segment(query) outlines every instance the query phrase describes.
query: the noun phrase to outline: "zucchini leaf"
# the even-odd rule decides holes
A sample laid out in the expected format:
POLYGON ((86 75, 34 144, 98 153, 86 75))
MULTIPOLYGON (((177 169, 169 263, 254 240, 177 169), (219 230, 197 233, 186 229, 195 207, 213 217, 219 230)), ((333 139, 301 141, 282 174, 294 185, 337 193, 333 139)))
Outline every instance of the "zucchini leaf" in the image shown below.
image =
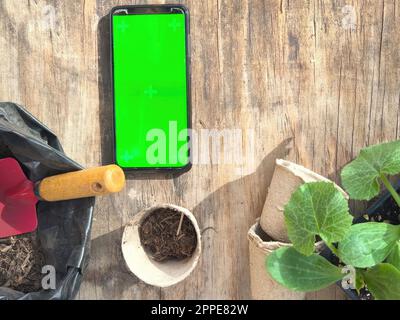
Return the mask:
POLYGON ((380 186, 379 179, 381 175, 395 175, 400 173, 400 140, 396 141, 372 146, 362 149, 359 156, 353 161, 344 167, 341 173, 342 184, 352 199, 359 200, 369 200, 380 194, 380 186))
POLYGON ((397 226, 384 223, 372 222, 357 224, 351 226, 350 230, 343 240, 339 243, 338 250, 339 257, 345 264, 360 268, 364 268, 371 267, 385 260, 395 246, 400 237, 400 226, 397 226))
POLYGON ((285 220, 289 238, 293 244, 294 248, 305 255, 311 255, 314 251, 314 243, 318 234, 326 243, 333 243, 342 240, 350 228, 353 219, 349 212, 348 203, 341 192, 337 190, 333 183, 325 182, 314 182, 304 184, 297 189, 292 195, 290 200, 284 210, 285 220))
POLYGON ((400 242, 399 240, 390 253, 387 259, 387 262, 391 264, 395 267, 400 270, 400 242))
POLYGON ((400 271, 390 264, 386 263, 382 263, 377 265, 363 273, 363 277, 368 289, 377 300, 400 300, 400 271))
POLYGON ((285 247, 275 251, 268 256, 266 262, 266 267, 272 278, 280 284, 292 290, 306 292, 318 290, 322 289, 345 277, 340 268, 333 265, 320 255, 314 254, 307 256, 303 255, 292 247, 285 247))

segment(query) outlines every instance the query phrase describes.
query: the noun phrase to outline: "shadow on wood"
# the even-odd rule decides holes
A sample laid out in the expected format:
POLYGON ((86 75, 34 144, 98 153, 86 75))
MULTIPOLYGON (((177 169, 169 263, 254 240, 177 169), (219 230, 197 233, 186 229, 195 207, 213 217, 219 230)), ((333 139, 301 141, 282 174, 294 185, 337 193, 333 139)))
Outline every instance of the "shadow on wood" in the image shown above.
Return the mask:
POLYGON ((118 229, 92 240, 91 245, 91 260, 88 269, 84 276, 85 282, 89 283, 96 287, 96 290, 101 290, 101 293, 96 293, 99 299, 122 299, 133 295, 140 280, 130 272, 125 265, 121 249, 121 240, 123 231, 122 227, 118 229))
POLYGON ((99 113, 101 142, 101 160, 103 165, 105 165, 113 163, 113 117, 113 101, 111 87, 110 40, 110 20, 108 14, 99 20, 97 34, 98 56, 98 73, 99 95, 99 113))
POLYGON ((203 273, 192 278, 197 280, 198 292, 194 299, 201 298, 212 299, 216 298, 239 299, 250 299, 250 288, 247 233, 249 228, 260 215, 266 198, 268 187, 271 181, 275 166, 275 159, 284 158, 288 155, 292 138, 283 141, 262 160, 255 172, 240 179, 231 182, 223 186, 201 201, 193 210, 202 227, 203 245, 203 252, 201 260, 195 273, 203 273), (226 297, 216 296, 218 286, 226 286, 226 297), (239 277, 243 279, 240 288, 234 285, 240 282, 228 280, 232 277, 239 277), (226 270, 225 274, 226 278, 221 278, 221 273, 213 269, 222 267, 226 270), (238 258, 238 254, 245 252, 247 256, 238 258), (214 274, 220 277, 214 278, 214 274))

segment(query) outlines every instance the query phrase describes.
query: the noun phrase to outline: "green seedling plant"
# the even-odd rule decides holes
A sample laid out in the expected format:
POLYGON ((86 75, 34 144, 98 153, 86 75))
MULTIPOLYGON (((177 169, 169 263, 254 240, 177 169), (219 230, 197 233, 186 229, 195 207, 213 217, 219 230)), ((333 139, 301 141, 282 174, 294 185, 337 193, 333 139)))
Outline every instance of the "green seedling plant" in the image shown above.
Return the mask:
MULTIPOLYGON (((348 201, 341 191, 332 183, 326 182, 303 183, 292 195, 284 210, 285 221, 289 238, 293 246, 278 249, 268 256, 266 263, 267 270, 271 277, 283 286, 293 290, 306 292, 320 290, 338 281, 344 284, 350 282, 350 287, 359 291, 366 286, 375 299, 400 299, 400 225, 394 225, 384 222, 367 222, 353 225, 353 217, 350 213, 348 201), (320 239, 339 258, 339 265, 334 265, 318 253, 316 243, 320 239)), ((383 184, 400 208, 400 196, 390 182, 389 177, 400 173, 400 141, 396 141, 364 148, 359 156, 342 170, 341 176, 343 185, 352 200, 370 200, 380 194, 383 184)))

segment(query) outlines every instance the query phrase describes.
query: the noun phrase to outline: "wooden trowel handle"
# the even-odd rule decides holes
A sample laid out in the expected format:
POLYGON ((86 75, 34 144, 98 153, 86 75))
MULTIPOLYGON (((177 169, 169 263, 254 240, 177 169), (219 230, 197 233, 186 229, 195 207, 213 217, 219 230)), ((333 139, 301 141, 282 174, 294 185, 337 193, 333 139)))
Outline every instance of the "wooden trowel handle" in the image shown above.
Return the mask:
POLYGON ((37 191, 40 197, 41 198, 46 201, 55 201, 68 200, 103 195, 114 193, 121 191, 125 185, 125 175, 121 168, 115 165, 106 166, 82 170, 54 176, 43 179, 38 186, 37 191))

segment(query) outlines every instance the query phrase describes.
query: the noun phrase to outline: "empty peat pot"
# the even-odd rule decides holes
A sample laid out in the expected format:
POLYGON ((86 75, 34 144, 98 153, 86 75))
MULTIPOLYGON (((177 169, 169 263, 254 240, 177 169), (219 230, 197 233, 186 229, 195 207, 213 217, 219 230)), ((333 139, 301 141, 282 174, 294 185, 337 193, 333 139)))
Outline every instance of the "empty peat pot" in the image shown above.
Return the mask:
POLYGON ((292 246, 290 244, 272 240, 262 229, 258 219, 255 224, 248 230, 249 252, 250 280, 251 298, 255 300, 304 300, 306 295, 305 293, 292 291, 284 287, 271 278, 266 269, 266 259, 271 253, 282 247, 292 246))
POLYGON ((122 238, 122 251, 124 259, 129 270, 135 275, 143 281, 148 284, 159 287, 167 287, 178 283, 185 279, 195 268, 201 255, 201 233, 197 222, 193 214, 185 208, 170 204, 163 204, 151 207, 140 212, 125 227, 122 238))
MULTIPOLYGON (((250 283, 251 294, 251 298, 255 300, 303 300, 307 298, 305 292, 291 290, 281 285, 270 276, 266 268, 266 260, 269 255, 280 248, 292 246, 292 244, 273 240, 271 237, 264 232, 259 222, 258 218, 256 222, 253 226, 251 226, 248 232, 249 250, 250 283)), ((321 253, 325 248, 325 244, 321 241, 315 243, 315 252, 321 253)))
MULTIPOLYGON (((268 234, 272 239, 286 243, 290 243, 288 236, 284 219, 284 207, 289 201, 294 191, 304 183, 323 181, 326 182, 334 182, 300 165, 281 159, 277 159, 275 169, 264 206, 260 220, 260 225, 264 232, 268 234)), ((335 184, 334 185, 348 200, 348 196, 345 191, 335 184)))

